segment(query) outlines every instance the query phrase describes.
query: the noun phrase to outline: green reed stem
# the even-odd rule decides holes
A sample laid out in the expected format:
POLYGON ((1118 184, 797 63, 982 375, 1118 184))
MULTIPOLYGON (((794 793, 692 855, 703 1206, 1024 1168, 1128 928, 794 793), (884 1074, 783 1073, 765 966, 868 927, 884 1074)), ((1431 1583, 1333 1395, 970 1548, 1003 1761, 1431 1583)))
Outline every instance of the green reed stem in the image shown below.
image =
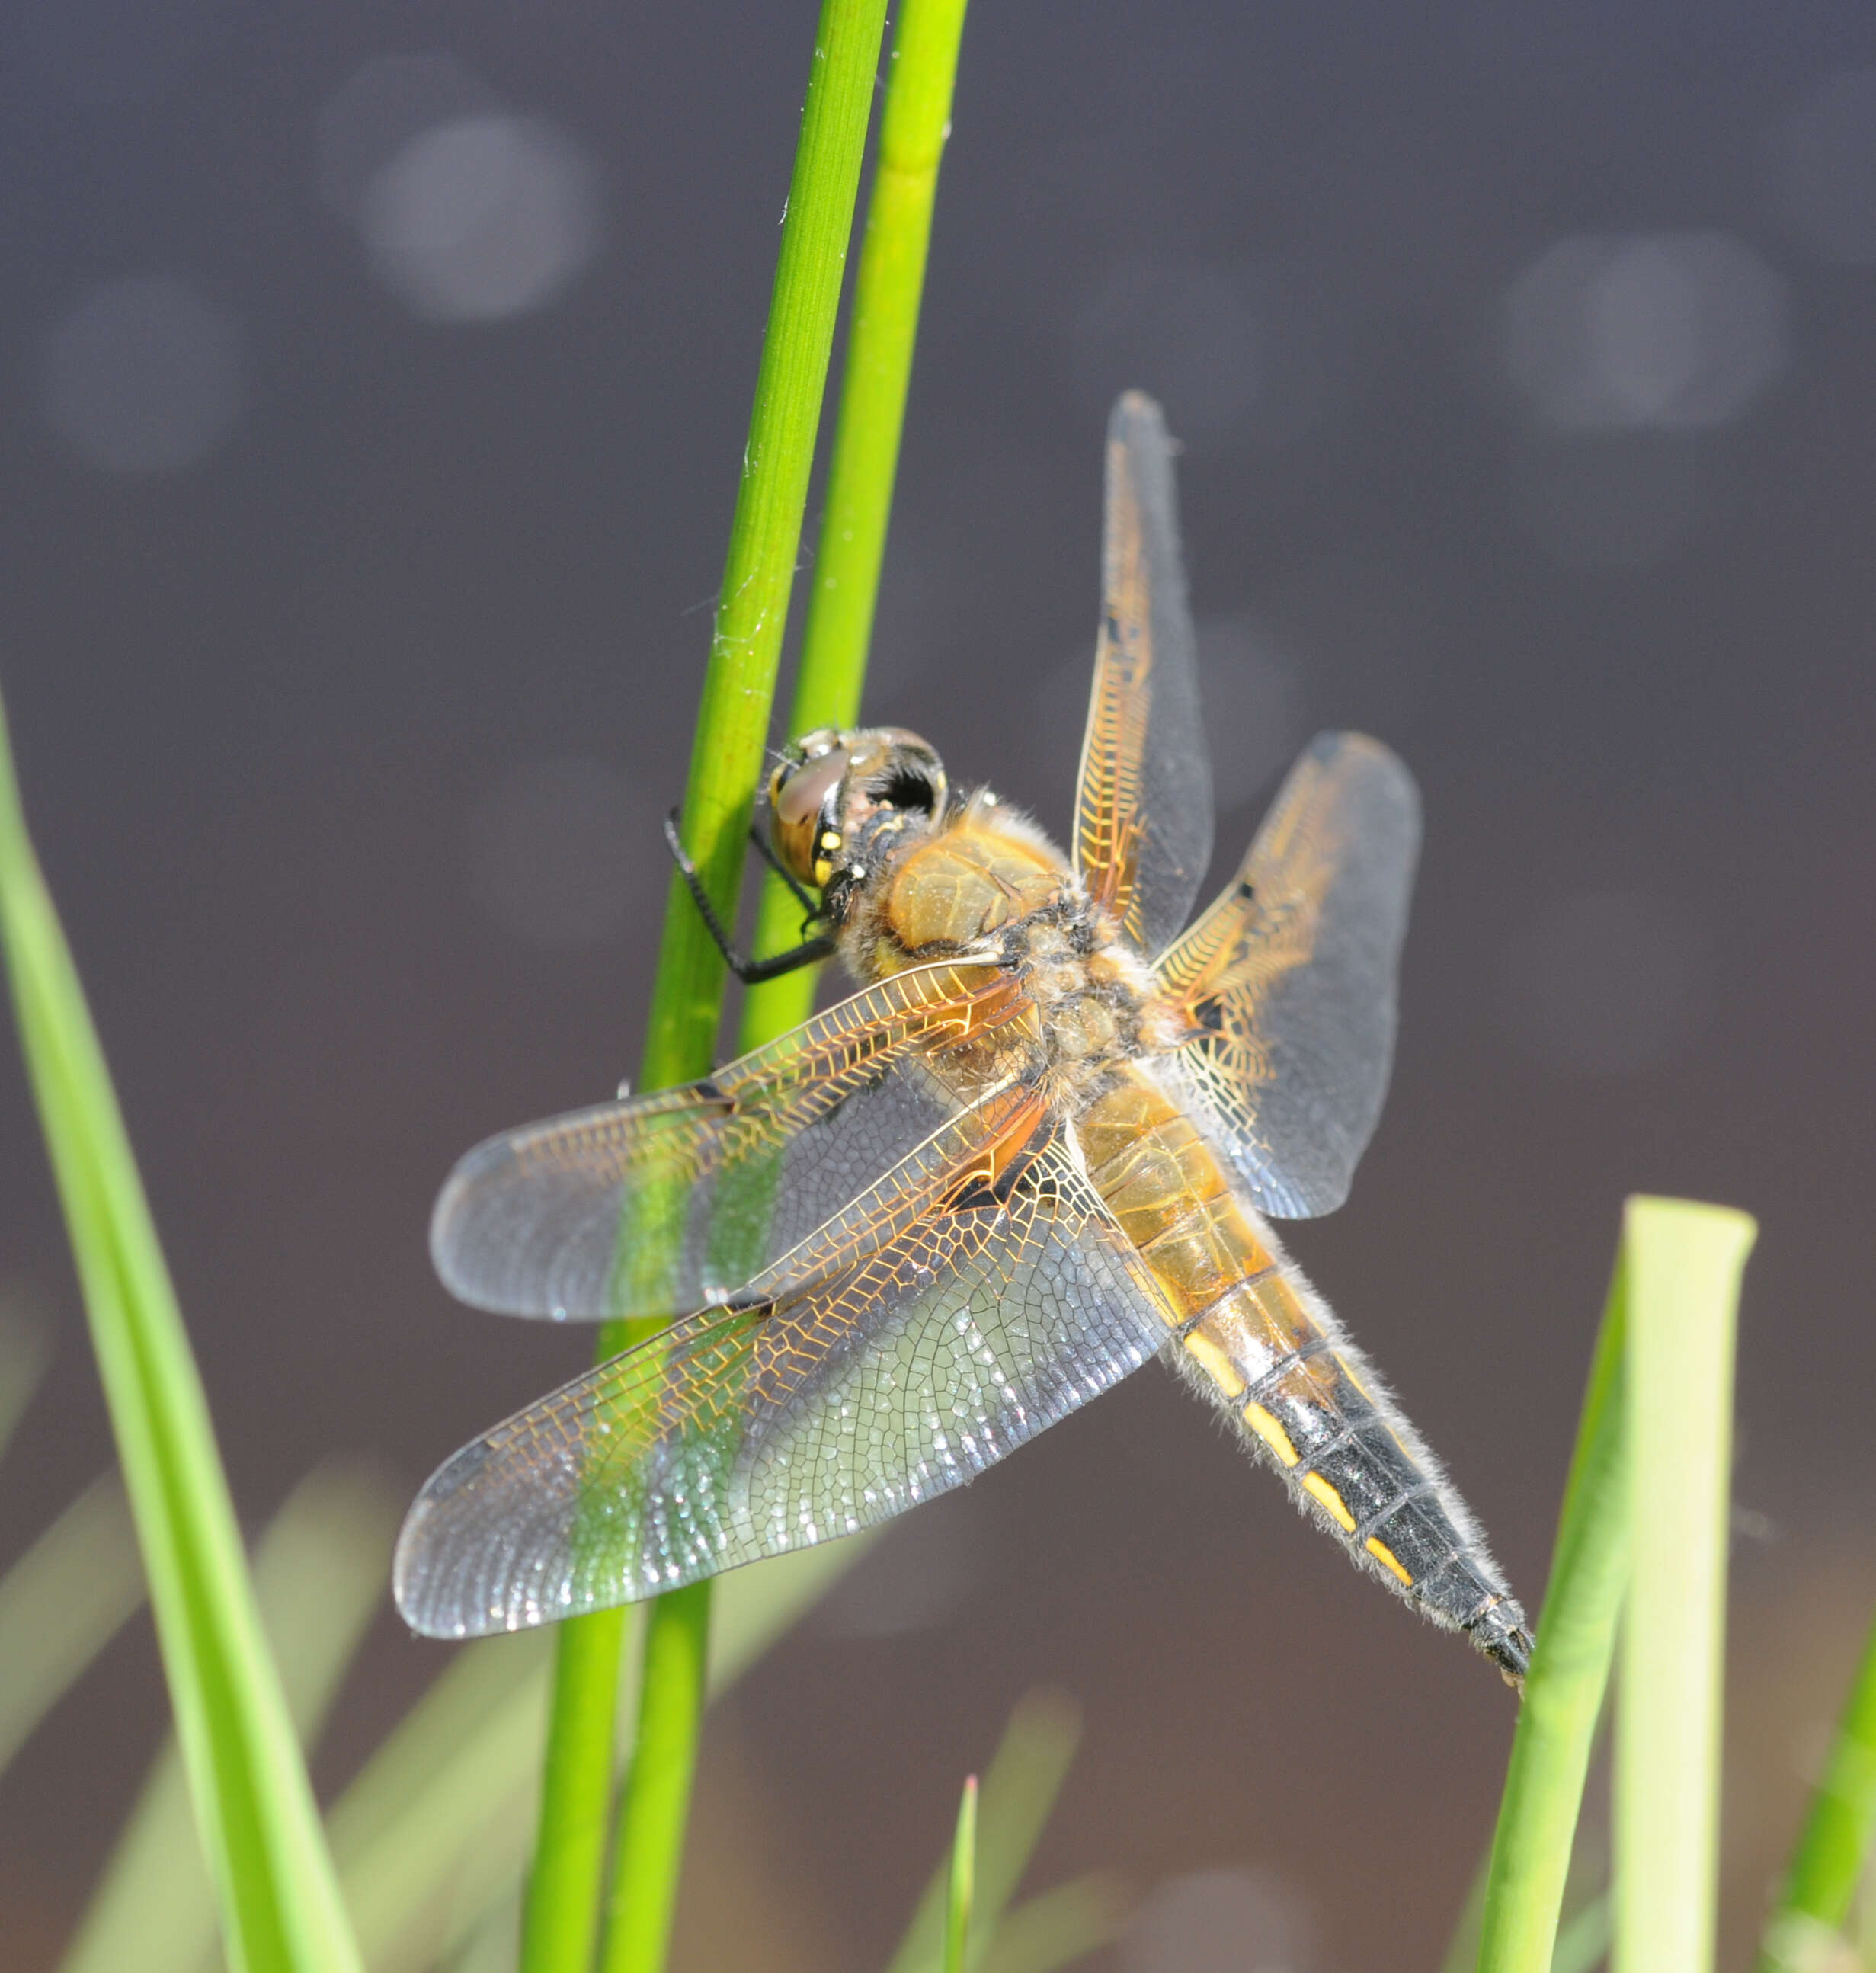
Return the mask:
POLYGON ((534 1857, 523 1901, 521 1973, 588 1973, 600 1922, 600 1904, 612 1808, 614 1742, 620 1666, 629 1612, 611 1608, 564 1622, 557 1630, 534 1857))
MULTIPOLYGON (((839 407, 789 732, 795 736, 822 726, 851 726, 858 717, 914 351, 940 162, 947 136, 966 0, 903 0, 898 12, 874 178, 855 283, 839 407)), ((809 1016, 819 968, 806 968, 751 990, 746 1000, 739 1042, 745 1050, 775 1038, 809 1016)), ((761 954, 784 949, 799 937, 800 905, 773 872, 763 884, 753 950, 761 954)))
MULTIPOLYGON (((789 606, 884 28, 885 0, 823 0, 681 823, 683 839, 720 913, 731 921, 789 606)), ((648 1611, 636 1746, 620 1807, 620 1832, 600 1958, 610 1973, 649 1973, 662 1965, 676 1889, 704 1681, 709 1589, 701 1585, 655 1602, 648 1611)), ((522 1973, 587 1973, 600 1920, 599 1893, 623 1617, 604 1612, 562 1627, 544 1783, 541 1843, 525 1922, 522 1973)), ((643 1088, 661 1088, 708 1072, 720 1015, 725 969, 688 894, 673 876, 639 1080, 643 1088)), ((637 1340, 655 1325, 608 1324, 600 1340, 603 1356, 637 1340)))
POLYGON ((974 1900, 977 1838, 978 1780, 974 1775, 967 1778, 962 1792, 948 1876, 943 1965, 944 1973, 965 1973, 974 1900))
POLYGON ((1594 1350, 1531 1664, 1512 1752, 1487 1876, 1476 1963, 1479 1973, 1549 1973, 1587 1772, 1610 1673, 1628 1567, 1629 1504, 1624 1421, 1628 1249, 1620 1249, 1594 1350))
POLYGON ((600 1962, 602 1973, 653 1973, 664 1965, 680 1872, 693 1775, 706 1697, 711 1585, 708 1579, 660 1597, 647 1612, 638 1732, 620 1807, 616 1864, 600 1962))
POLYGON ((1626 1207, 1625 1242, 1629 1325, 1626 1426, 1633 1575, 1623 1633, 1614 1743, 1613 1973, 1709 1973, 1713 1963, 1717 1868, 1721 1723, 1736 1312, 1740 1279, 1757 1228, 1747 1216, 1727 1209, 1664 1199, 1633 1198, 1626 1207))
MULTIPOLYGON (((720 915, 732 921, 779 665, 884 28, 885 0, 823 0, 708 667, 705 677, 681 820, 682 836, 720 915)), ((658 1088, 708 1072, 726 977, 722 960, 682 883, 673 873, 642 1072, 642 1087, 658 1088)))
POLYGON ((1755 1973, 1790 1973, 1822 1958, 1821 1942, 1837 1934, 1846 1920, 1856 1889, 1876 1844, 1876 1625, 1872 1625, 1822 1775, 1812 1797, 1778 1903, 1766 1930, 1755 1973))
POLYGON ((359 1964, 276 1666, 268 1649, 202 1385, 83 991, 28 833, 0 710, 0 930, 25 1063, 54 1170, 136 1531, 197 1825, 214 1884, 230 1965, 239 1973, 352 1973, 359 1964))
POLYGON ((940 164, 947 139, 966 0, 905 0, 898 12, 866 224, 856 274, 849 337, 796 694, 796 712, 812 708, 818 723, 851 725, 857 717, 891 511, 923 286, 940 164))

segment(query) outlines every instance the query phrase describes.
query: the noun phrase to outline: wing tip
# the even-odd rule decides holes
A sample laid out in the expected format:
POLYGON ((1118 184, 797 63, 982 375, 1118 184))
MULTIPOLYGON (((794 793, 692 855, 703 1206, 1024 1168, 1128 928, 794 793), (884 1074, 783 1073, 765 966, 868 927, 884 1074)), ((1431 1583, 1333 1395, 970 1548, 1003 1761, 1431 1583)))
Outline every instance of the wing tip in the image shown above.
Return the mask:
POLYGON ((472 1306, 488 1306, 466 1255, 467 1234, 473 1229, 476 1199, 493 1173, 515 1162, 511 1146, 505 1137, 495 1136, 476 1146, 459 1158, 441 1189, 432 1210, 429 1228, 429 1248, 433 1268, 451 1295, 472 1306))
POLYGON ((1384 784, 1417 830, 1422 807, 1416 777, 1400 755, 1386 743, 1368 734, 1352 729, 1331 729, 1316 733, 1304 749, 1302 758, 1325 771, 1345 758, 1358 760, 1384 784))
POLYGON ((450 1502, 473 1481, 489 1456, 487 1440, 478 1438, 451 1456, 425 1482, 406 1515, 394 1553, 391 1571, 392 1598, 402 1621, 417 1636, 457 1642, 524 1628, 512 1609, 474 1598, 463 1579, 469 1556, 456 1551, 447 1512, 450 1502))
POLYGON ((1144 439, 1163 451, 1170 450, 1172 443, 1165 422, 1163 408, 1158 400, 1139 388, 1129 388, 1118 395, 1110 412, 1108 425, 1110 442, 1137 445, 1144 439))

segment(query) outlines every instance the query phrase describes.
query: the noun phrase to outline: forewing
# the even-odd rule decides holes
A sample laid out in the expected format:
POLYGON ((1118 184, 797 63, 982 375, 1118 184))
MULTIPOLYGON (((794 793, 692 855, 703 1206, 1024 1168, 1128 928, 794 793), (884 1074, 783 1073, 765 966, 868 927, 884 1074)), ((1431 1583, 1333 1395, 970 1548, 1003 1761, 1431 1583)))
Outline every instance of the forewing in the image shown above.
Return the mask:
POLYGON ((702 1081, 575 1113, 492 1138, 464 1156, 446 1185, 433 1215, 430 1246, 437 1271, 453 1294, 501 1313, 574 1320, 668 1315, 728 1296, 858 1195, 985 1088, 1020 1068, 1018 1029, 989 1026, 1012 1005, 1012 983, 994 967, 948 964, 910 970, 878 983, 702 1081))
MULTIPOLYGON (((1166 1333, 1150 1277, 1043 1121, 1011 1166, 963 1179, 883 1247, 772 1302, 708 1310, 579 1379, 455 1455, 427 1484, 404 1526, 394 1572, 398 1607, 414 1629, 449 1638, 512 1629, 644 1597, 750 1561, 858 1530, 963 1482, 1136 1368, 1162 1345, 1166 1333)), ((1005 1143, 1035 1126, 1035 1117, 1013 1114, 1005 1143)))
POLYGON ((1171 445, 1159 406, 1142 394, 1130 391, 1118 400, 1108 427, 1103 613, 1078 784, 1075 867, 1096 900, 1113 911, 1144 952, 1157 953, 1185 924, 1211 853, 1213 817, 1208 750, 1199 708, 1195 640, 1181 560, 1171 445))
POLYGON ((1168 994, 1184 1003, 1198 1036, 1175 1055, 1155 1058, 1152 1066, 1172 1096, 1209 1121, 1261 1210, 1278 1217, 1305 1217, 1333 1210, 1346 1197, 1353 1171, 1377 1122, 1391 1070, 1396 1023, 1396 975, 1420 840, 1419 800, 1411 776, 1391 751, 1365 735, 1319 735, 1293 769, 1230 888, 1159 961, 1155 970, 1168 994))

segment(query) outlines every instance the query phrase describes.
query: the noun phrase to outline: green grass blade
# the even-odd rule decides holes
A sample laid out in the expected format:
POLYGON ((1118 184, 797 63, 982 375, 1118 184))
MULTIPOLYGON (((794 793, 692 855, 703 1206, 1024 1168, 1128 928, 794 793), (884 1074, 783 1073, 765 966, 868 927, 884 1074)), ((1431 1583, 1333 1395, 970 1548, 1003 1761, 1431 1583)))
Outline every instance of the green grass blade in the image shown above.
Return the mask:
POLYGON ((947 1875, 944 1943, 943 1962, 944 1973, 965 1973, 975 1894, 979 1788, 976 1776, 968 1776, 963 1786, 947 1875))
POLYGON ((1098 1872, 1077 1879, 1028 1899, 1005 1914, 979 1962, 982 1973, 1051 1973, 1100 1949, 1118 1937, 1128 1914, 1131 1899, 1119 1880, 1098 1872))
POLYGON ((11 1309, 0 1306, 0 1456, 3 1454, 50 1362, 50 1340, 42 1327, 11 1309))
MULTIPOLYGON (((1044 1688, 1027 1694, 1014 1709, 1002 1740, 983 1777, 978 1832, 976 1898, 980 1942, 995 1942, 1005 1909, 1029 1863, 1072 1762, 1080 1738, 1079 1710, 1065 1694, 1044 1688)), ((940 1964, 946 1907, 948 1866, 942 1862, 930 1881, 904 1939, 891 1963, 890 1973, 930 1973, 940 1964)))
MULTIPOLYGON (((263 1623, 277 1657, 288 1707, 302 1744, 312 1745, 381 1597, 400 1504, 394 1490, 368 1469, 334 1467, 315 1472, 293 1491, 263 1536, 255 1554, 254 1578, 263 1623)), ((186 1782, 173 1737, 161 1752, 60 1968, 60 1973, 113 1973, 133 1965, 142 1973, 189 1973, 218 1962, 215 1905, 191 1813, 186 1782)))
POLYGON ((1439 1973, 1475 1973, 1479 1965, 1484 1907, 1490 1871, 1491 1854, 1489 1851, 1472 1876, 1440 1962, 1439 1973))
POLYGON ((446 1973, 515 1973, 520 1911, 518 1894, 502 1899, 480 1916, 465 1932, 462 1942, 441 1964, 446 1973))
MULTIPOLYGON (((822 521, 789 728, 791 736, 824 726, 851 727, 858 717, 909 388, 940 163, 947 136, 966 0, 904 0, 897 17, 876 165, 858 263, 822 521)), ((744 1049, 760 1045, 806 1019, 812 1010, 818 968, 809 967, 749 990, 739 1039, 744 1049)), ((772 872, 763 881, 753 949, 760 954, 786 949, 798 937, 801 908, 786 885, 772 872)))
MULTIPOLYGON (((518 1897, 541 1782, 540 1738, 547 1714, 553 1652, 546 1634, 527 1631, 465 1647, 383 1744, 333 1808, 329 1825, 348 1905, 371 1973, 418 1973, 482 1931, 504 1902, 518 1897)), ((713 1697, 727 1690, 813 1605, 871 1544, 871 1534, 797 1553, 734 1572, 721 1587, 711 1642, 708 1687, 713 1697)), ((636 1646, 626 1651, 620 1673, 619 1706, 629 1720, 639 1682, 636 1646)), ((629 1754, 629 1742, 607 1760, 610 1779, 629 1754)))
POLYGON ((1611 1665, 1628 1566, 1629 1500, 1625 1397, 1629 1248, 1626 1235, 1595 1345, 1533 1657, 1511 1755, 1486 1881, 1476 1962, 1480 1973, 1548 1973, 1590 1755, 1611 1665))
POLYGON ((1876 1625, 1871 1628, 1822 1775, 1815 1791, 1776 1906, 1767 1925, 1756 1973, 1796 1973, 1819 1962, 1824 1942, 1835 1939, 1845 1924, 1876 1840, 1876 1625))
POLYGON ((547 1637, 526 1632, 466 1646, 381 1746, 332 1808, 329 1826, 348 1906, 371 1973, 414 1973, 436 1960, 458 1888, 479 1874, 492 1900, 519 1886, 540 1784, 541 1736, 547 1717, 553 1652, 547 1637), (492 1861, 488 1846, 505 1831, 512 1846, 507 1857, 492 1861))
POLYGON ((48 1711, 77 1680, 143 1600, 144 1583, 130 1513, 115 1472, 102 1476, 80 1494, 0 1579, 0 1772, 48 1711))
POLYGON ((125 1481, 130 1497, 191 1795, 235 1964, 248 1973, 305 1973, 358 1964, 276 1669, 266 1651, 207 1404, 85 998, 26 832, 2 712, 0 715, 0 926, 25 1058, 65 1213, 125 1481))
POLYGON ((1590 1973, 1603 1962, 1610 1949, 1613 1935, 1613 1907, 1611 1897, 1606 1893, 1597 1896, 1560 1927, 1551 1965, 1551 1973, 1590 1973))
POLYGON ((1727 1208, 1639 1197, 1629 1201, 1624 1221, 1629 1324, 1627 1427, 1633 1574, 1621 1647, 1621 1678, 1615 1730, 1613 1973, 1710 1973, 1715 1919, 1721 1716, 1735 1322, 1740 1278, 1757 1230, 1750 1217, 1727 1208))

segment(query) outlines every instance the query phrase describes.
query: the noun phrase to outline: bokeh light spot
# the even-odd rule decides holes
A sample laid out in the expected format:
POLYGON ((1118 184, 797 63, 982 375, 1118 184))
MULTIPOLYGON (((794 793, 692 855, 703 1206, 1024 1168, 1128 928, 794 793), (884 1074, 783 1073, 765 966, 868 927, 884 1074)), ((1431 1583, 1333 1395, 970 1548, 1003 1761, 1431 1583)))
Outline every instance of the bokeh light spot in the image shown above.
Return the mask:
POLYGON ((81 461, 101 470, 129 476, 177 471, 195 463, 224 436, 242 407, 247 366, 240 328, 188 284, 165 276, 118 280, 96 286, 53 326, 43 346, 39 401, 44 422, 81 461))
POLYGON ((439 123, 495 113, 501 106, 492 90, 454 57, 440 52, 375 57, 363 64, 322 106, 316 123, 316 185, 320 202, 335 219, 355 224, 371 182, 410 140, 439 123))
POLYGON ((373 266, 384 284, 415 313, 438 321, 493 320, 537 309, 559 296, 596 255, 602 234, 593 174, 569 142, 538 120, 492 113, 453 119, 410 138, 372 178, 361 198, 358 225, 373 266))
POLYGON ((1783 366, 1787 352, 1784 283, 1746 244, 1724 232, 1707 231, 1623 237, 1575 236, 1557 243, 1516 278, 1505 298, 1505 362, 1512 381, 1538 422, 1558 430, 1704 429, 1723 424, 1741 415, 1783 366))

